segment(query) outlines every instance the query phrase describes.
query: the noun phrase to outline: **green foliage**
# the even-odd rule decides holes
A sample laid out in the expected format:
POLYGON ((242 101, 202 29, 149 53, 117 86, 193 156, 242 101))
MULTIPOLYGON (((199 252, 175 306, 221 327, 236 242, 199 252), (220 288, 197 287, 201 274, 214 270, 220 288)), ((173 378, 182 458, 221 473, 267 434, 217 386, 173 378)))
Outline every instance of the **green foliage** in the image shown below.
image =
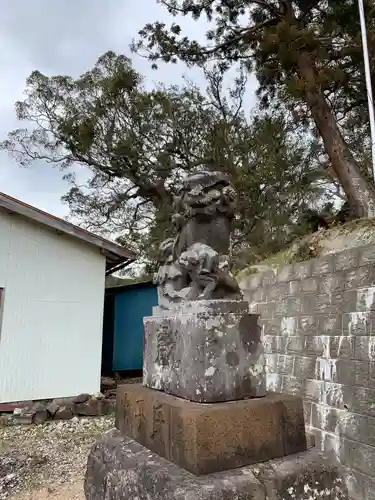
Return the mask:
MULTIPOLYGON (((158 0, 174 15, 191 15, 195 20, 204 15, 212 22, 206 35, 208 45, 204 46, 185 36, 176 22, 169 28, 163 23, 148 24, 140 32, 140 40, 133 42, 133 50, 144 52, 152 60, 178 57, 188 64, 204 64, 212 58, 218 59, 223 70, 238 61, 256 72, 260 83, 259 94, 264 104, 269 104, 275 96, 281 96, 285 103, 285 89, 296 105, 295 100, 303 100, 303 88, 305 84, 298 74, 298 62, 302 52, 310 54, 315 62, 318 75, 318 84, 330 100, 336 113, 357 113, 366 109, 366 92, 357 0, 302 0, 298 2, 265 0, 189 0, 158 0)), ((375 8, 372 0, 366 0, 365 5, 370 53, 375 53, 375 8)), ((372 68, 375 78, 375 68, 372 64, 372 68)))
MULTIPOLYGON (((364 151, 368 147, 369 129, 361 36, 357 0, 240 0, 158 0, 174 16, 192 16, 195 20, 205 16, 210 24, 206 34, 207 44, 203 45, 185 36, 180 27, 171 29, 164 23, 157 22, 145 26, 139 33, 140 39, 133 42, 133 50, 147 56, 157 68, 157 60, 180 59, 189 65, 203 66, 212 59, 216 60, 221 71, 225 71, 234 64, 240 64, 248 70, 256 73, 259 83, 258 94, 261 105, 265 108, 277 106, 286 107, 292 112, 295 120, 307 127, 323 140, 325 149, 333 168, 332 176, 339 180, 355 210, 362 215, 372 207, 359 207, 368 193, 375 195, 370 185, 364 151), (365 179, 360 186, 352 182, 352 177, 361 177, 361 173, 365 179), (338 149, 332 146, 333 141, 340 144, 340 157, 336 158, 338 149), (347 175, 347 162, 351 164, 352 175, 347 175), (354 135, 361 135, 361 141, 355 140, 354 135), (329 115, 329 125, 324 126, 329 115)), ((372 0, 365 0, 369 50, 372 58, 375 53, 375 6, 372 0)), ((375 65, 371 66, 375 83, 375 65)))
POLYGON ((126 57, 109 52, 100 58, 93 69, 76 79, 61 76, 47 77, 36 71, 27 79, 26 100, 16 103, 17 117, 31 126, 13 131, 1 145, 24 166, 36 160, 43 160, 63 170, 72 187, 64 198, 75 217, 84 222, 87 228, 117 237, 120 243, 135 251, 149 263, 147 271, 151 273, 157 248, 161 240, 171 235, 170 219, 172 199, 184 176, 200 167, 219 169, 227 173, 239 194, 239 211, 234 234, 234 248, 237 266, 261 258, 279 249, 294 236, 299 212, 317 201, 328 186, 318 160, 319 150, 313 140, 294 127, 288 113, 271 109, 259 113, 250 121, 241 110, 247 78, 240 72, 229 91, 224 91, 223 78, 219 67, 206 72, 208 88, 206 94, 189 82, 180 88, 175 86, 167 88, 161 85, 150 93, 143 88, 142 80, 126 57), (88 175, 87 184, 79 185, 71 166, 84 168, 88 175))

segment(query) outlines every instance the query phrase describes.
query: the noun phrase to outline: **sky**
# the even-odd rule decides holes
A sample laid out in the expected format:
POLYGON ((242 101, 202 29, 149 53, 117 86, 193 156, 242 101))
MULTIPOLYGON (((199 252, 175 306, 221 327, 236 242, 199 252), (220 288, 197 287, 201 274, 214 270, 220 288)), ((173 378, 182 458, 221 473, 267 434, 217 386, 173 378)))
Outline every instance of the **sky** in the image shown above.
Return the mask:
MULTIPOLYGON (((168 84, 182 84, 182 76, 186 75, 197 84, 205 87, 204 78, 198 70, 188 70, 182 65, 164 65, 157 71, 152 70, 148 61, 130 53, 129 45, 140 29, 147 23, 157 20, 169 23, 174 19, 154 0, 32 0, 2 0, 2 13, 0 19, 0 140, 6 139, 8 131, 28 125, 17 121, 14 109, 15 101, 22 100, 26 79, 34 69, 50 76, 60 74, 78 76, 91 68, 101 54, 109 50, 131 56, 135 68, 145 77, 148 87, 158 80, 168 84)), ((23 169, 5 152, 0 152, 0 190, 23 201, 60 217, 68 216, 68 207, 61 203, 61 197, 68 189, 67 182, 63 181, 61 172, 42 162, 23 169)), ((203 39, 205 30, 204 22, 197 23, 187 18, 179 22, 184 31, 195 38, 203 39)), ((250 110, 255 101, 255 80, 251 78, 244 106, 250 110)))

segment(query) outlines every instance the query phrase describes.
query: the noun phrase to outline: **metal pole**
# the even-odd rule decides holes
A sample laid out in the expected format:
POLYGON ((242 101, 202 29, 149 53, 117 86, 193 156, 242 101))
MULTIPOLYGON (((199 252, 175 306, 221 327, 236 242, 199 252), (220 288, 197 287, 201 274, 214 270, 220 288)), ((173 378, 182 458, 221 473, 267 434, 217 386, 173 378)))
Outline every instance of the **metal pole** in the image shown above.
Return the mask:
POLYGON ((368 50, 365 17, 364 9, 363 0, 358 0, 360 17, 361 28, 363 49, 365 70, 365 74, 367 91, 369 112, 370 126, 371 133, 372 153, 373 176, 375 181, 375 125, 374 106, 372 92, 372 87, 370 67, 368 50))

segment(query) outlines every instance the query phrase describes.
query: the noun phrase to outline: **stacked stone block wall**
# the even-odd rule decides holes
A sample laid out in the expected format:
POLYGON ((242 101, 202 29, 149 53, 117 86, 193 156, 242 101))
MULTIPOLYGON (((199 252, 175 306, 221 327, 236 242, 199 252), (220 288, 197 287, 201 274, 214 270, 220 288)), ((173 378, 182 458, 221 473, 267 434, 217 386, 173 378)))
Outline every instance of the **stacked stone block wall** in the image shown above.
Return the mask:
POLYGON ((249 276, 240 283, 251 311, 260 315, 267 368, 267 387, 272 391, 301 395, 304 399, 306 425, 309 432, 314 433, 316 446, 336 457, 347 470, 347 477, 352 497, 365 500, 375 499, 375 244, 312 260, 282 267, 274 271, 249 276))

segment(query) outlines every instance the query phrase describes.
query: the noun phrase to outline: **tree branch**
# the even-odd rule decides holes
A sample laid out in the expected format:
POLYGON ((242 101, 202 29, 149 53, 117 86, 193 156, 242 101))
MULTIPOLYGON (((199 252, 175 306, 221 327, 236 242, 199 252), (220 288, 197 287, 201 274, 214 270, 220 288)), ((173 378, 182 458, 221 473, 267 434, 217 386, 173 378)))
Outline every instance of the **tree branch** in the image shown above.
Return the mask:
POLYGON ((273 26, 277 24, 279 20, 278 18, 273 18, 257 25, 251 28, 245 28, 236 36, 209 49, 202 50, 202 55, 211 55, 218 51, 229 47, 237 43, 242 40, 251 41, 252 37, 260 30, 267 27, 273 26))
POLYGON ((298 19, 299 21, 303 20, 303 18, 307 16, 310 11, 321 1, 319 0, 312 0, 310 4, 301 12, 301 14, 298 19))

